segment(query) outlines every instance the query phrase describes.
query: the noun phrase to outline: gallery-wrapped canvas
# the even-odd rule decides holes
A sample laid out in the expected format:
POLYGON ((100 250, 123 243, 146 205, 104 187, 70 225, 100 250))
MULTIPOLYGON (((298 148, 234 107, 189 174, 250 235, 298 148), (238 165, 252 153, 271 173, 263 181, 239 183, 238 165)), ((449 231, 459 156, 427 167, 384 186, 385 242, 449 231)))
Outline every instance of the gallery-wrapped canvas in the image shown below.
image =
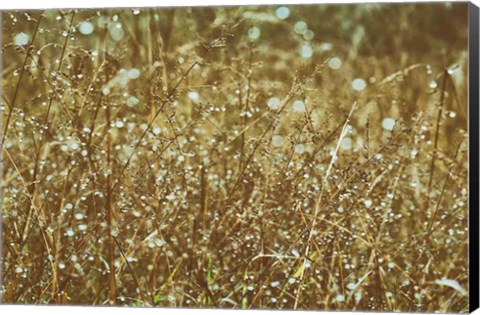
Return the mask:
POLYGON ((426 312, 468 312, 478 307, 478 8, 466 2, 388 4, 384 3, 133 8, 19 10, 1 11, 1 302, 8 304, 49 304, 242 309, 426 312))

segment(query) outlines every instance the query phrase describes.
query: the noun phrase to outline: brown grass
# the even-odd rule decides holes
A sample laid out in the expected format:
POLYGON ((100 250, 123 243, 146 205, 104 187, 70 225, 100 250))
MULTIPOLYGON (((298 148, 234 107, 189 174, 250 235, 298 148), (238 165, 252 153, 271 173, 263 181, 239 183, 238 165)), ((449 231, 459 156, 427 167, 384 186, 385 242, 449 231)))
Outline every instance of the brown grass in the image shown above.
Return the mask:
POLYGON ((415 311, 463 312, 468 311, 467 134, 466 52, 467 4, 308 6, 290 6, 290 17, 282 19, 277 7, 256 7, 95 10, 55 10, 24 12, 2 12, 2 107, 3 111, 2 244, 2 302, 19 303, 338 310, 415 311))

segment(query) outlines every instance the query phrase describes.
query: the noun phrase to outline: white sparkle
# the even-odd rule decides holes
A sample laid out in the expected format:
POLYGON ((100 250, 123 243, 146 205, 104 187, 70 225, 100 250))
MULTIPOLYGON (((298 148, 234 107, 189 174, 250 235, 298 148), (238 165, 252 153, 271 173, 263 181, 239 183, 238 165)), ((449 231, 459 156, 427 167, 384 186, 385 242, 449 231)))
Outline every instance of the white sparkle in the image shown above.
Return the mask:
POLYGON ((267 105, 270 109, 275 110, 279 109, 281 105, 281 100, 276 97, 272 97, 267 101, 267 105))
POLYGON ((282 147, 284 143, 284 137, 279 135, 274 135, 272 138, 272 145, 276 147, 282 147))
POLYGON ((294 100, 293 107, 294 111, 299 112, 305 112, 306 110, 305 103, 301 100, 296 100, 295 102, 294 100))
POLYGON ((141 73, 139 69, 133 68, 132 69, 128 71, 128 77, 131 79, 136 79, 140 77, 141 73))
POLYGON ((283 6, 276 9, 275 13, 278 19, 284 20, 288 18, 290 15, 290 9, 287 7, 283 6))
POLYGON ((27 45, 29 41, 29 36, 26 34, 22 32, 15 35, 14 40, 15 45, 21 45, 19 46, 27 45))
POLYGON ((382 122, 382 128, 388 131, 392 131, 394 128, 396 123, 394 119, 392 118, 385 118, 382 122))
POLYGON ((254 26, 255 27, 251 27, 248 31, 248 36, 252 41, 256 40, 260 37, 261 33, 260 29, 258 27, 254 26))
POLYGON ((313 49, 311 45, 307 44, 303 44, 300 48, 300 54, 303 58, 307 59, 312 57, 313 55, 313 49))
POLYGON ((336 70, 340 69, 342 65, 342 63, 341 59, 337 57, 334 57, 330 59, 329 58, 328 65, 331 69, 336 70))
POLYGON ((364 80, 360 78, 357 78, 352 81, 352 88, 357 91, 361 91, 365 89, 367 85, 365 81, 366 80, 364 80))
POLYGON ((94 29, 94 25, 91 23, 87 21, 84 21, 80 23, 79 28, 80 33, 84 35, 89 35, 93 33, 94 29))

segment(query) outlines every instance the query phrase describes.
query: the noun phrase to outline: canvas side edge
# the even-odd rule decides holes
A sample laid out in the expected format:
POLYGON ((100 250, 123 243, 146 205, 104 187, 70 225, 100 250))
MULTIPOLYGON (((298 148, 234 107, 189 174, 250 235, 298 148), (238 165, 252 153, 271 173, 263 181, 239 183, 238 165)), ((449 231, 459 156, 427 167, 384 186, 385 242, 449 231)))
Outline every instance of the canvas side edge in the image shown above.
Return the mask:
POLYGON ((468 41, 469 51, 469 69, 468 73, 469 85, 469 107, 469 169, 469 290, 470 294, 469 299, 469 311, 472 312, 479 307, 479 270, 478 266, 479 258, 479 240, 480 236, 479 231, 479 122, 479 44, 479 8, 471 2, 469 4, 469 37, 468 41))
MULTIPOLYGON (((3 207, 2 209, 3 201, 3 183, 3 148, 0 147, 0 304, 2 304, 3 290, 3 261, 2 257, 3 251, 3 224, 2 226, 3 218, 3 207)), ((3 25, 2 20, 4 11, 0 10, 0 47, 4 46, 3 45, 2 37, 3 33, 3 25)), ((0 114, 0 137, 4 138, 3 137, 3 113, 0 114)), ((2 101, 1 101, 3 94, 3 90, 2 79, 3 75, 0 75, 0 105, 2 101)), ((3 73, 3 55, 0 51, 0 73, 3 73)))

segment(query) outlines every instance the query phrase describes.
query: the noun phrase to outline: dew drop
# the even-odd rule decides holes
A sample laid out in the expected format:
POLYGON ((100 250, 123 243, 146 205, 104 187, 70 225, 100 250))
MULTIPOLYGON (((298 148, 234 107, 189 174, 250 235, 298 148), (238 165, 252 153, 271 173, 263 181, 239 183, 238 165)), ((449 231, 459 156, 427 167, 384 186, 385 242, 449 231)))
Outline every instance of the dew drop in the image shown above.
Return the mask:
POLYGON ((159 127, 155 127, 156 128, 153 128, 152 132, 154 133, 152 134, 159 135, 161 133, 161 129, 159 127))
POLYGON ((308 30, 303 33, 303 37, 306 41, 310 41, 314 38, 315 34, 312 30, 308 30))
POLYGON ((283 7, 278 7, 275 12, 276 15, 278 19, 284 20, 288 18, 290 15, 290 9, 288 7, 282 6, 283 7))
POLYGON ((355 283, 348 283, 347 285, 347 289, 351 290, 355 290, 356 288, 357 287, 355 283))
POLYGON ((333 49, 333 44, 328 42, 325 42, 320 44, 319 49, 322 51, 329 51, 333 49))
POLYGON ((126 104, 127 104, 128 107, 133 107, 139 103, 140 101, 139 99, 133 96, 130 96, 127 100, 126 104))
POLYGON ((284 143, 284 137, 279 135, 274 135, 272 138, 272 145, 276 147, 282 147, 284 143))
POLYGON ((392 131, 394 128, 396 123, 394 119, 390 118, 385 118, 382 122, 382 128, 388 131, 392 131))
POLYGON ((15 35, 14 40, 15 45, 21 45, 19 46, 27 45, 29 41, 29 36, 26 34, 22 32, 15 35))
POLYGON ((413 149, 410 153, 411 158, 416 158, 417 154, 418 156, 418 151, 415 149, 413 149))
POLYGON ((109 32, 110 36, 114 41, 118 41, 122 40, 125 34, 121 24, 119 23, 115 23, 109 28, 109 32))
POLYGON ((305 145, 301 144, 297 144, 296 146, 295 144, 294 152, 297 154, 303 154, 305 151, 305 145))
POLYGON ((70 145, 70 147, 72 150, 76 150, 80 148, 79 147, 78 143, 74 142, 70 145))
POLYGON ((295 23, 294 28, 294 32, 300 35, 302 35, 306 32, 308 28, 307 24, 303 21, 299 21, 295 23))
POLYGON ((330 59, 329 58, 328 65, 331 69, 336 70, 340 69, 342 65, 342 61, 338 57, 334 57, 330 59))
POLYGON ((428 75, 431 75, 432 73, 432 69, 431 65, 426 65, 425 70, 428 75))
POLYGON ((141 74, 140 70, 136 68, 133 68, 128 71, 128 77, 131 79, 135 79, 139 78, 141 74))
POLYGON ((302 44, 300 48, 300 55, 305 59, 311 58, 313 54, 313 49, 311 45, 309 44, 302 44))
POLYGON ((194 91, 189 91, 188 93, 188 97, 194 102, 198 102, 200 100, 200 96, 198 92, 194 91))
POLYGON ((270 109, 275 110, 279 109, 281 105, 281 100, 276 97, 272 97, 267 101, 267 105, 270 109))
POLYGON ((260 37, 261 33, 260 29, 258 27, 254 26, 255 27, 251 27, 248 31, 248 36, 250 39, 250 40, 254 41, 258 39, 260 37))
POLYGON ((110 89, 107 87, 105 87, 104 89, 103 87, 102 94, 107 95, 111 94, 110 93, 110 89))
POLYGON ((88 35, 92 34, 94 30, 94 26, 91 22, 85 21, 80 23, 79 28, 80 33, 84 35, 88 35))
POLYGON ((354 297, 356 302, 358 303, 362 298, 362 294, 359 290, 358 292, 355 292, 354 297))
POLYGON ((305 103, 301 100, 296 100, 295 102, 294 100, 293 107, 294 111, 299 112, 305 112, 306 110, 305 103))
POLYGON ((352 88, 357 91, 361 91, 365 89, 367 85, 366 84, 365 80, 364 80, 360 78, 357 78, 352 81, 352 88))
POLYGON ((341 144, 341 149, 344 150, 351 150, 352 146, 352 139, 348 137, 346 137, 342 139, 341 144))

